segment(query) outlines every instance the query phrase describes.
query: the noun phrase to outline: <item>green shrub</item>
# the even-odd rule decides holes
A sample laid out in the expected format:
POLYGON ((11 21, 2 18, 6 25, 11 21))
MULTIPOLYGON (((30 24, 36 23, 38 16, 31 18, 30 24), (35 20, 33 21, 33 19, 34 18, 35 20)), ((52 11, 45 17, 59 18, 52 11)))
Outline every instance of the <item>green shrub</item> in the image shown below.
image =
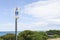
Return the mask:
POLYGON ((1 37, 0 40, 3 40, 1 37))
POLYGON ((60 35, 55 34, 54 37, 55 38, 59 38, 60 36, 60 35))
POLYGON ((5 40, 15 40, 15 35, 13 34, 7 34, 1 37, 5 40))
POLYGON ((47 40, 47 34, 44 32, 40 32, 27 30, 25 31, 24 31, 20 33, 19 34, 18 36, 19 40, 47 40))

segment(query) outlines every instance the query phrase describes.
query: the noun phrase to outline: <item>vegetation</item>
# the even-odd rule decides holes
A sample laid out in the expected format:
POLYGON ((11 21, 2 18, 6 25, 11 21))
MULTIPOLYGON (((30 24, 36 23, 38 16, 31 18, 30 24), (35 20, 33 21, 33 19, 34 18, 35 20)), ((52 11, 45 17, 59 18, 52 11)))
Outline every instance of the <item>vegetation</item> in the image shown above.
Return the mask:
POLYGON ((19 40, 47 40, 47 34, 43 32, 39 32, 26 30, 27 31, 24 31, 18 34, 20 35, 18 36, 19 38, 19 40))
POLYGON ((60 38, 60 30, 50 30, 45 32, 49 35, 50 35, 52 36, 48 38, 60 38))
MULTIPOLYGON (((21 32, 17 35, 18 39, 19 40, 47 40, 49 38, 60 38, 60 30, 50 30, 45 32, 41 31, 40 32, 36 31, 34 31, 26 30, 21 32), (49 34, 50 37, 48 37, 49 34), (51 35, 52 35, 52 36, 51 37, 51 35)), ((7 34, 2 36, 1 35, 0 40, 15 40, 15 35, 13 34, 7 34)))
POLYGON ((53 34, 54 38, 60 38, 60 35, 54 34, 54 36, 53 34))
POLYGON ((13 34, 7 34, 3 36, 2 35, 3 40, 15 40, 15 35, 13 34))
POLYGON ((45 32, 49 35, 52 35, 56 34, 60 35, 60 30, 50 30, 48 31, 45 32))
POLYGON ((0 40, 3 40, 1 37, 0 40))

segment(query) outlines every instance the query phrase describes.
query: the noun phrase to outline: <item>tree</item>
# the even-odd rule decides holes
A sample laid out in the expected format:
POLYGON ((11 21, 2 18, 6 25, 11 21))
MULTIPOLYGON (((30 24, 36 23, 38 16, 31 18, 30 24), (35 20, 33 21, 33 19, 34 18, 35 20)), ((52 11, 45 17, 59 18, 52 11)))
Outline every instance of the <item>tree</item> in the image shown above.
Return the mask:
POLYGON ((5 40, 15 40, 15 35, 13 34, 7 34, 1 37, 5 40))
POLYGON ((19 40, 31 40, 31 36, 33 33, 33 32, 29 30, 25 30, 27 31, 24 31, 20 33, 19 34, 18 36, 19 40))
POLYGON ((50 30, 46 32, 48 35, 52 35, 56 34, 60 35, 60 30, 50 30))
POLYGON ((20 33, 19 34, 18 36, 19 40, 47 40, 47 34, 44 33, 46 32, 40 32, 34 31, 26 30, 20 33))
POLYGON ((47 37, 52 38, 59 38, 60 36, 60 30, 50 30, 45 32, 50 36, 47 37))
POLYGON ((42 36, 43 40, 47 40, 48 38, 48 36, 46 32, 39 31, 41 32, 38 33, 42 36))

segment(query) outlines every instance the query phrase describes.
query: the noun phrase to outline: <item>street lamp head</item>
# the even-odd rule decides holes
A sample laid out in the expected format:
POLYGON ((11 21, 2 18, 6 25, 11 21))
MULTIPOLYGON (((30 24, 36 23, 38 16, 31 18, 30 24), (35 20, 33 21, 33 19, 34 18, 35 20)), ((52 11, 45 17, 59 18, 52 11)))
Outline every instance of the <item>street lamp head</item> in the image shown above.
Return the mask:
POLYGON ((15 18, 19 18, 19 12, 17 7, 15 10, 15 18))
POLYGON ((18 10, 17 6, 16 9, 17 10, 18 10))

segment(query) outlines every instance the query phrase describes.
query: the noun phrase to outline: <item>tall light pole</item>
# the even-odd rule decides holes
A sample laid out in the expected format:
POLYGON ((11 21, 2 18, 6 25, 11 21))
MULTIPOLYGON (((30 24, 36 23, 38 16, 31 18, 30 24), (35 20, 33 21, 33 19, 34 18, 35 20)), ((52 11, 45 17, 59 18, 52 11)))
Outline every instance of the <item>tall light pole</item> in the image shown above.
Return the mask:
POLYGON ((16 8, 15 13, 15 40, 19 39, 17 37, 17 23, 19 12, 18 13, 18 8, 16 8))

